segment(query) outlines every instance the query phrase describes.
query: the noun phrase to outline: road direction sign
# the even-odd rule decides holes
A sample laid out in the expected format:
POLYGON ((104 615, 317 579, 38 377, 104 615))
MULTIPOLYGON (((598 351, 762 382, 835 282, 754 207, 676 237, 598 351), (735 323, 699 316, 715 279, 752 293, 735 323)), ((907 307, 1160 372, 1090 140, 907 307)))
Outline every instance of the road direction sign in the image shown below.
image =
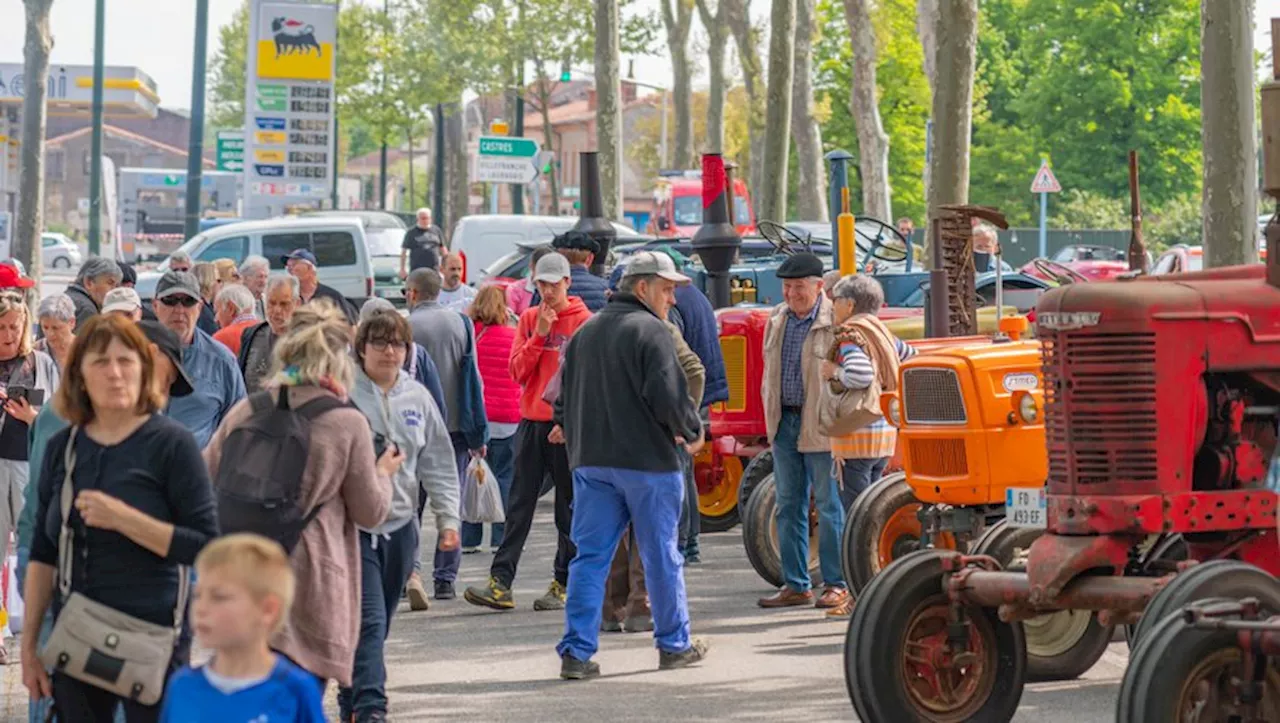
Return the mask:
POLYGON ((1051 170, 1047 161, 1043 161, 1032 183, 1031 188, 1031 193, 1056 193, 1062 190, 1061 186, 1051 170))
POLYGON ((538 172, 531 157, 517 158, 480 155, 477 159, 476 167, 477 175, 475 180, 479 182, 496 183, 523 184, 531 183, 537 178, 538 172))
POLYGON ((535 141, 523 138, 493 137, 481 137, 479 140, 478 153, 481 158, 488 156, 515 158, 531 158, 536 156, 538 152, 538 146, 535 141))
POLYGON ((218 170, 242 172, 244 155, 244 131, 231 131, 223 130, 216 133, 216 166, 218 170))

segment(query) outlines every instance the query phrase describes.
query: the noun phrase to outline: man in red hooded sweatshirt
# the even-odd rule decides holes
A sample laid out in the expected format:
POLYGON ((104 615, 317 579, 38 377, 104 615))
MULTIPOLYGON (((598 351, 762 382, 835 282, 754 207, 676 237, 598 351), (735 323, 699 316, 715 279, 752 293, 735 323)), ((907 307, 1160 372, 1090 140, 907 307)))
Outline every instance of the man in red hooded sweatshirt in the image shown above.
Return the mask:
POLYGON ((510 369, 513 379, 521 386, 520 409, 521 417, 515 437, 515 470, 506 511, 504 536, 492 563, 487 586, 467 588, 463 597, 472 604, 505 611, 515 607, 511 586, 532 522, 544 476, 549 472, 555 484, 555 521, 558 537, 553 580, 546 594, 534 601, 534 610, 563 610, 569 563, 576 552, 570 538, 571 524, 572 480, 562 429, 552 423, 554 395, 546 393, 549 382, 558 381, 562 349, 572 335, 592 316, 580 298, 568 295, 571 273, 569 262, 561 254, 547 254, 536 263, 534 278, 542 303, 522 312, 511 352, 510 369))

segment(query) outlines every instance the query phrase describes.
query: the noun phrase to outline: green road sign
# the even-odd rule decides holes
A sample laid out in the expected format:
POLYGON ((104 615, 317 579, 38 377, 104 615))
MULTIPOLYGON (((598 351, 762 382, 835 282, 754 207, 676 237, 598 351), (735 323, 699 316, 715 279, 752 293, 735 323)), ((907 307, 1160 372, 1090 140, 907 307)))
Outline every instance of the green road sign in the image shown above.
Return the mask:
POLYGON ((283 112, 287 110, 288 102, 286 98, 267 98, 257 97, 256 102, 259 111, 270 112, 283 112))
POLYGON ((538 154, 538 144, 533 140, 522 138, 488 137, 480 137, 479 142, 479 156, 500 156, 522 158, 532 158, 538 154))
POLYGON ((242 131, 218 131, 216 138, 216 166, 218 170, 231 171, 239 171, 243 170, 244 146, 244 135, 242 131))
POLYGON ((257 96, 261 98, 269 97, 274 98, 288 98, 288 86, 276 84, 259 84, 256 87, 257 96))

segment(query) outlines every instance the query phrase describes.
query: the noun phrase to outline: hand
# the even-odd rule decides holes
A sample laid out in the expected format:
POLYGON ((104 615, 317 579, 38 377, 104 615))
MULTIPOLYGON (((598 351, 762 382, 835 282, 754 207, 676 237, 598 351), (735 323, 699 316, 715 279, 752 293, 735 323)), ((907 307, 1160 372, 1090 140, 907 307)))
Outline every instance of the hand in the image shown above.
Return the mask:
POLYGON ((557 312, 547 304, 540 304, 536 322, 535 333, 540 336, 546 336, 550 334, 552 328, 558 317, 557 312))
POLYGON ((684 448, 690 456, 695 456, 705 446, 706 442, 705 436, 700 436, 693 442, 684 444, 684 448))
POLYGON ((401 280, 405 280, 407 277, 407 271, 402 267, 398 272, 398 276, 401 280))
POLYGON ((565 438, 563 430, 560 425, 555 425, 547 437, 549 443, 554 444, 565 444, 565 438))
POLYGON ((29 693, 32 700, 52 697, 52 687, 50 678, 42 662, 39 660, 35 645, 27 646, 25 642, 27 633, 24 632, 24 643, 22 647, 21 661, 22 667, 22 680, 29 693))
POLYGON ((821 367, 821 375, 824 380, 830 380, 834 379, 840 367, 829 360, 823 360, 821 367))
POLYGON ((390 445, 377 460, 376 466, 378 473, 384 476, 389 477, 393 476, 399 469, 405 459, 403 452, 399 449, 398 445, 390 445))
POLYGON ((482 445, 480 448, 476 449, 469 450, 470 455, 473 459, 478 458, 482 459, 486 457, 487 453, 487 445, 482 445))
POLYGON ((459 549, 460 545, 459 531, 450 529, 444 529, 439 532, 438 543, 438 550, 447 552, 459 549))
POLYGON ((120 500, 103 492, 95 490, 85 490, 78 494, 75 501, 75 506, 85 524, 90 527, 111 530, 119 532, 125 528, 125 522, 132 508, 120 500))
POLYGON ((8 416, 19 420, 29 425, 33 423, 37 415, 36 409, 30 405, 26 398, 20 399, 10 399, 5 402, 3 406, 3 410, 8 416))

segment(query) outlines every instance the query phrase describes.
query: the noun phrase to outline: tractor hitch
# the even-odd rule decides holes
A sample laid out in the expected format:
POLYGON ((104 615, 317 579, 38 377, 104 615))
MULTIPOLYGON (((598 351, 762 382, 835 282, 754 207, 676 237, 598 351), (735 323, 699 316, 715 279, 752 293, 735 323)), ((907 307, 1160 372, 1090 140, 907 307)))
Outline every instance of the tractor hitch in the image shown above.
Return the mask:
POLYGON ((1056 595, 1032 604, 1032 584, 1027 575, 1020 572, 1006 572, 988 569, 981 559, 959 558, 960 562, 974 563, 948 574, 946 589, 952 600, 966 605, 998 608, 1000 619, 1006 622, 1029 619, 1045 613, 1063 610, 1087 610, 1105 613, 1110 620, 1127 621, 1139 616, 1150 600, 1172 577, 1146 578, 1088 575, 1075 578, 1056 595))

